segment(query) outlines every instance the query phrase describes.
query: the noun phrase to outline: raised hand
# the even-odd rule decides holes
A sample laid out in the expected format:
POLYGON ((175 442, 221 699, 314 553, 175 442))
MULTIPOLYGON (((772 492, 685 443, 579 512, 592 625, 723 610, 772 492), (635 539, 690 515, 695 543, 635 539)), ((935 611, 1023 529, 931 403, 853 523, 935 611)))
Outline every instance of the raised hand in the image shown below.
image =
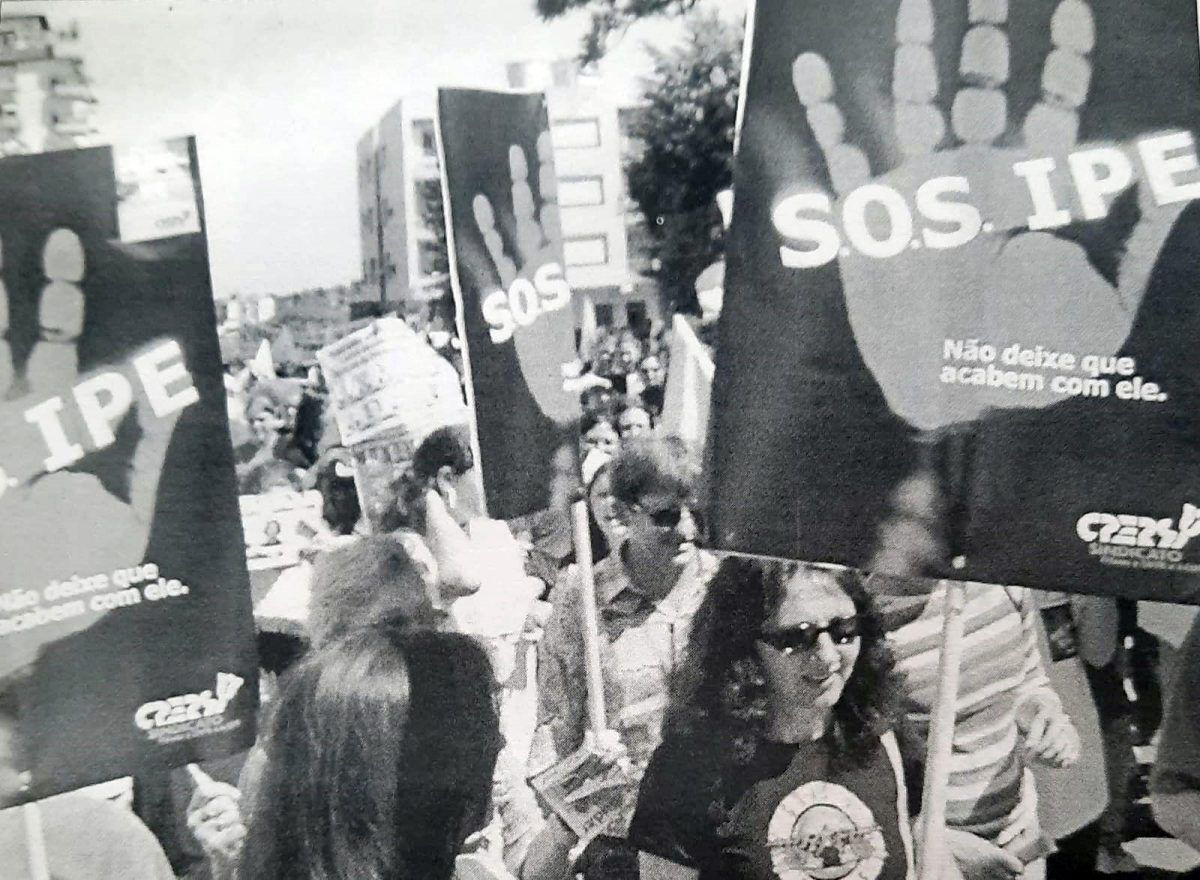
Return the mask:
POLYGON ((214 780, 194 765, 190 765, 189 770, 197 784, 190 799, 186 812, 188 827, 219 876, 227 876, 238 860, 247 833, 241 807, 241 793, 236 787, 214 780))
POLYGON ((1039 407, 1066 399, 1046 388, 1023 390, 939 383, 945 339, 976 339, 999 346, 1015 343, 1083 354, 1115 355, 1129 334, 1152 265, 1182 205, 1158 206, 1139 175, 1135 151, 1125 161, 1110 144, 1088 154, 1077 144, 1080 121, 1089 94, 1096 26, 1087 0, 1062 0, 1054 11, 1041 79, 1041 98, 1021 120, 1011 118, 1009 99, 1010 53, 1007 0, 963 0, 967 22, 953 99, 944 100, 933 46, 937 23, 930 0, 901 0, 895 25, 896 46, 891 100, 873 114, 885 155, 872 169, 865 147, 847 142, 842 89, 825 58, 813 51, 798 56, 793 67, 793 87, 826 161, 833 193, 830 215, 840 219, 847 233, 838 253, 849 317, 859 348, 893 410, 918 428, 933 429, 976 418, 988 407, 1039 407), (1100 220, 1128 186, 1135 186, 1142 219, 1125 243, 1116 278, 1101 272, 1079 243, 1061 234, 1069 221, 1100 220))
POLYGON ((483 315, 491 327, 491 339, 498 345, 513 339, 528 387, 546 416, 563 424, 577 414, 575 397, 564 389, 564 368, 571 362, 555 363, 548 361, 545 336, 535 332, 542 315, 570 308, 571 293, 561 262, 561 238, 550 132, 540 133, 537 142, 536 169, 531 169, 524 149, 515 145, 509 147, 513 223, 507 248, 496 210, 486 195, 475 195, 472 205, 475 221, 483 239, 495 278, 501 289, 484 298, 483 315), (531 173, 536 175, 543 207, 536 211, 530 183, 531 173))

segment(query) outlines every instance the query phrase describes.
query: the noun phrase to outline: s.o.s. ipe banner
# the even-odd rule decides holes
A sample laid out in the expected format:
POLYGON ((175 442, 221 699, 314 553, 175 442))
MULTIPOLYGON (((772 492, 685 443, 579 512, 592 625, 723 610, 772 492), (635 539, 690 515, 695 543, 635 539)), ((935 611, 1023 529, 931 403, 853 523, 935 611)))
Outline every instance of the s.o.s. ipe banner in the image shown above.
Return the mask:
POLYGON ((509 519, 548 508, 555 477, 569 475, 574 463, 572 439, 579 414, 579 396, 564 389, 564 367, 575 360, 574 311, 566 278, 549 123, 544 95, 441 89, 438 102, 443 182, 450 230, 451 276, 465 339, 486 504, 491 517, 509 519))
POLYGON ((945 537, 959 567, 938 572, 959 579, 1198 602, 1189 585, 1200 564, 1200 361, 1193 355, 1200 324, 1195 272, 1200 252, 1200 177, 1195 128, 1200 120, 1196 7, 1194 0, 1149 0, 1132 5, 1079 0, 825 0, 807 3, 758 0, 752 25, 735 170, 735 201, 714 394, 714 534, 722 547, 882 569, 910 557, 886 545, 922 529, 945 537), (921 502, 921 484, 907 478, 932 469, 939 474, 942 505, 921 502))
POLYGON ((139 771, 229 754, 252 744, 257 703, 257 660, 206 248, 194 141, 183 139, 137 148, 100 148, 0 159, 0 580, 0 724, 12 738, 17 771, 32 773, 32 784, 18 792, 0 790, 0 804, 35 798, 139 771))

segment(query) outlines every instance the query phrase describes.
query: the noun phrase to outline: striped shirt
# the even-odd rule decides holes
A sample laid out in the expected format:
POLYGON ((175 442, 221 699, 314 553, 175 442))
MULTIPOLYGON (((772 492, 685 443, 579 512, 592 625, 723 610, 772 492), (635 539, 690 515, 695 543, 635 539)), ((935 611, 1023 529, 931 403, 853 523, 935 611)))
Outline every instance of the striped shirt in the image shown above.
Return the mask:
MULTIPOLYGON (((1018 707, 1034 698, 1062 707, 1051 686, 1040 656, 1037 613, 1028 590, 969 583, 963 615, 963 650, 947 793, 946 820, 949 827, 972 832, 1002 847, 1040 835, 1035 788, 1019 748, 1018 707)), ((905 695, 906 737, 911 747, 924 752, 936 690, 945 597, 945 585, 936 587, 919 616, 889 633, 905 695)))

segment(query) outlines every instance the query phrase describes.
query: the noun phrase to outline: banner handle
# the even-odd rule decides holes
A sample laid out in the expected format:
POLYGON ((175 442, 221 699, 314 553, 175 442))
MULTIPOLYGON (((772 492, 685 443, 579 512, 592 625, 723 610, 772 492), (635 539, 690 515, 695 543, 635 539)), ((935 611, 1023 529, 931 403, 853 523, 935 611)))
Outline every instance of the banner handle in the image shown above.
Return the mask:
POLYGON ((944 840, 946 793, 954 732, 960 668, 962 656, 963 616, 965 601, 965 584, 955 581, 941 581, 945 589, 942 638, 939 659, 939 676, 927 745, 922 801, 921 845, 917 852, 919 880, 938 880, 943 853, 944 840))
POLYGON ((588 702, 587 703, 590 728, 598 744, 602 735, 607 729, 603 679, 600 655, 600 642, 588 508, 586 500, 575 501, 571 508, 576 565, 580 581, 580 606, 588 702))
POLYGON ((22 807, 25 830, 28 865, 32 880, 51 880, 45 843, 44 830, 41 813, 37 802, 29 802, 22 807))

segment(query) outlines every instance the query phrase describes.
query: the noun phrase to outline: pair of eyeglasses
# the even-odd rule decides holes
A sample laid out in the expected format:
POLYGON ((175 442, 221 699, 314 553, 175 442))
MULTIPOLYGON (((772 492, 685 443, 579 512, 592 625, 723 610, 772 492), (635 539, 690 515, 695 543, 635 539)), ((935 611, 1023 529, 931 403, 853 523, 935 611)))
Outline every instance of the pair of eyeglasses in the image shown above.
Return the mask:
POLYGON ((860 637, 860 622, 857 616, 835 618, 823 626, 813 623, 804 623, 774 631, 761 634, 759 640, 787 656, 799 651, 811 651, 816 647, 822 634, 827 633, 834 645, 846 645, 860 637))
POLYGON ((672 529, 677 527, 682 519, 685 505, 677 505, 653 510, 649 510, 639 505, 638 509, 645 513, 654 526, 664 529, 672 529))

